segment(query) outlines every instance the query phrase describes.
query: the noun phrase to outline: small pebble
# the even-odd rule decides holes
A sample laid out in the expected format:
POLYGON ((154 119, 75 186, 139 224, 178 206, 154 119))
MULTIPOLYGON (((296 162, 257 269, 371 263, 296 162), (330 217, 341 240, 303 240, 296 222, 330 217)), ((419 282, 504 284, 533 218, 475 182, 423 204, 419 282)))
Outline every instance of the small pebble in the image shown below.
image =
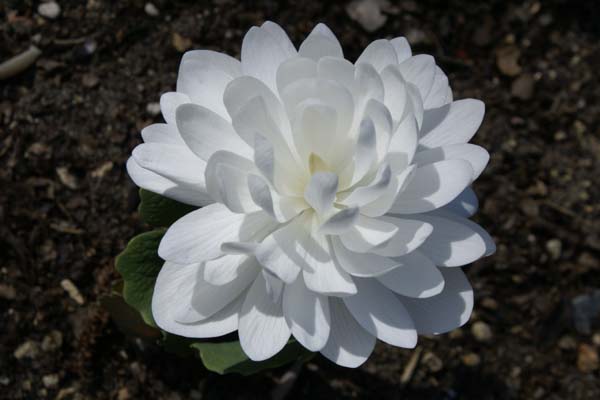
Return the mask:
POLYGON ((58 385, 59 379, 58 375, 56 374, 50 374, 42 377, 42 381, 43 383, 46 388, 54 388, 58 385))
POLYGON ((155 116, 159 115, 161 112, 160 104, 156 102, 152 102, 154 103, 148 103, 146 107, 146 110, 150 115, 155 116))
POLYGON ((436 373, 434 372, 438 372, 443 369, 443 363, 441 359, 433 353, 432 352, 428 352, 423 355, 422 359, 422 363, 427 366, 430 371, 436 373))
POLYGON ((382 8, 390 5, 384 0, 355 0, 346 5, 346 11, 349 17, 357 22, 368 32, 373 32, 382 27, 387 22, 387 15, 382 13, 382 8))
POLYGON ((486 342, 492 339, 493 335, 490 327, 484 321, 478 321, 473 324, 471 328, 471 332, 476 339, 481 342, 486 342))
POLYGON ((160 14, 160 12, 156 6, 152 3, 149 2, 145 4, 144 9, 147 15, 154 17, 159 16, 160 14))
POLYGON ((580 345, 578 349, 577 366, 580 371, 584 373, 589 373, 594 371, 598 369, 600 363, 598 353, 594 347, 584 343, 580 345))
POLYGON ((85 301, 79 290, 72 281, 68 279, 65 279, 61 281, 61 285, 62 287, 76 303, 82 305, 86 302, 85 301))
POLYGON ((522 100, 528 100, 532 98, 534 91, 534 80, 532 75, 528 74, 523 74, 514 80, 511 86, 511 92, 512 96, 518 98, 522 100))
POLYGON ((32 359, 36 358, 39 353, 39 344, 31 340, 28 340, 23 343, 17 347, 13 354, 15 358, 19 360, 24 358, 28 358, 32 359))
POLYGON ((49 19, 54 19, 58 17, 60 15, 61 11, 59 4, 53 1, 42 3, 38 6, 37 12, 42 16, 49 19))
POLYGON ((6 386, 10 384, 10 379, 8 377, 4 376, 0 376, 0 385, 6 386))
POLYGON ((53 330, 47 335, 43 338, 41 346, 42 350, 46 352, 52 351, 56 350, 62 346, 63 341, 63 337, 61 332, 57 330, 53 330))
POLYGON ((474 367, 480 364, 481 361, 480 356, 474 353, 469 353, 463 356, 462 355, 462 360, 463 364, 469 367, 474 367))
POLYGON ((546 242, 546 249, 550 255, 553 260, 557 260, 560 258, 562 251, 562 242, 558 239, 554 238, 546 242))
POLYGON ((6 300, 12 300, 16 298, 16 291, 14 287, 4 284, 0 284, 0 298, 2 298, 6 300))
POLYGON ((576 348, 577 347, 577 343, 575 339, 571 336, 565 336, 561 337, 558 343, 559 348, 563 349, 564 350, 572 350, 576 348))

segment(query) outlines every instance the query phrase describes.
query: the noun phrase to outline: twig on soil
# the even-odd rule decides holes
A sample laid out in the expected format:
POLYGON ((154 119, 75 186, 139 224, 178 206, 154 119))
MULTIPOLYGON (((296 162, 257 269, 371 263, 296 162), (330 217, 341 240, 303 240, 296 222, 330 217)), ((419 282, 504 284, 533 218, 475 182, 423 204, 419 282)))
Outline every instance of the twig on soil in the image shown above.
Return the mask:
POLYGON ((417 347, 414 351, 410 359, 406 365, 401 376, 400 381, 401 385, 404 386, 409 383, 419 362, 422 349, 421 347, 417 347))
POLYGON ((0 64, 0 80, 7 79, 20 73, 25 70, 36 61, 41 54, 41 50, 35 46, 32 45, 29 49, 16 56, 15 56, 0 64))
POLYGON ((296 361, 293 365, 280 379, 278 383, 275 387, 271 392, 271 400, 281 400, 285 399, 293 387, 298 378, 300 372, 305 362, 300 361, 296 361))

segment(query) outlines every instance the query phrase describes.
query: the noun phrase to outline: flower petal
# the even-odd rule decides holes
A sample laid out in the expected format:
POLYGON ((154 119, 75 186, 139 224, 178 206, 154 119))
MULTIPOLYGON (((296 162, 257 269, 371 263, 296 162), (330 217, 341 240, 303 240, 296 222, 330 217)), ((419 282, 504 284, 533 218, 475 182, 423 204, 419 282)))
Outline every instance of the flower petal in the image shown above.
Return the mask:
POLYGON ((409 297, 420 298, 427 298, 438 294, 444 289, 444 279, 438 268, 424 254, 417 250, 404 256, 393 259, 399 266, 376 278, 385 286, 396 293, 409 297))
POLYGON ((239 276, 243 269, 256 268, 258 267, 257 262, 254 258, 245 254, 228 254, 212 260, 206 261, 203 270, 203 277, 206 282, 213 285, 224 285, 231 282, 239 276))
POLYGON ((152 297, 152 313, 155 321, 161 329, 184 337, 203 338, 209 338, 221 336, 235 331, 238 327, 238 315, 242 304, 243 296, 231 302, 209 318, 192 324, 186 324, 178 322, 173 318, 171 313, 175 310, 182 297, 190 299, 192 292, 182 293, 181 288, 182 283, 187 282, 193 283, 193 279, 198 270, 198 266, 184 266, 166 262, 161 269, 157 278, 152 297))
POLYGON ((479 203, 476 195, 472 188, 467 188, 452 201, 442 208, 442 209, 453 213, 457 215, 462 217, 467 218, 475 214, 479 207, 479 203))
POLYGON ((332 243, 336 258, 342 268, 351 275, 361 277, 372 277, 381 275, 402 264, 389 258, 371 253, 359 253, 348 250, 339 240, 340 239, 332 239, 332 243))
POLYGON ((412 51, 410 45, 405 37, 397 37, 389 41, 394 49, 396 53, 399 64, 406 60, 412 56, 412 51))
POLYGON ((165 177, 175 181, 204 187, 204 171, 206 167, 206 163, 194 155, 187 147, 183 146, 161 143, 143 143, 134 148, 132 155, 136 162, 142 167, 165 177))
POLYGON ((330 235, 335 234, 340 234, 346 231, 352 227, 357 220, 359 216, 359 210, 356 206, 351 208, 346 208, 339 211, 330 217, 320 226, 319 230, 321 233, 330 235))
POLYGON ((443 206, 447 204, 459 195, 471 182, 473 171, 469 163, 463 160, 445 160, 417 168, 415 175, 408 185, 397 197, 391 209, 391 213, 410 214, 430 211, 443 206))
POLYGON ((473 181, 478 178, 485 168, 490 158, 488 153, 483 147, 471 144, 466 143, 462 144, 447 145, 433 148, 418 152, 415 156, 413 163, 419 165, 419 166, 434 163, 439 161, 451 159, 459 159, 464 160, 470 163, 473 170, 473 181))
POLYGON ((229 122, 213 112, 204 107, 193 104, 183 104, 177 110, 176 115, 177 127, 183 139, 192 152, 202 159, 208 161, 212 154, 220 150, 224 150, 232 152, 247 158, 252 156, 252 151, 248 144, 241 140, 229 122))
POLYGON ((161 143, 177 145, 181 146, 185 146, 185 143, 182 139, 178 131, 177 127, 173 124, 156 123, 148 126, 142 129, 141 134, 143 139, 145 143, 161 143))
POLYGON ((451 269, 441 269, 445 284, 443 291, 438 295, 424 299, 417 299, 405 297, 401 297, 401 301, 405 306, 412 318, 419 334, 433 334, 435 335, 448 332, 457 328, 463 325, 469 320, 473 307, 473 291, 463 271, 459 268, 453 268, 451 269))
POLYGON ((294 337, 305 347, 311 351, 319 351, 324 347, 328 339, 330 331, 330 323, 329 302, 327 296, 322 295, 308 290, 301 278, 295 280, 292 284, 286 286, 283 295, 283 313, 294 337))
POLYGON ((175 118, 176 110, 181 104, 191 103, 192 100, 187 95, 183 93, 173 92, 168 92, 161 95, 160 100, 160 107, 163 117, 167 124, 175 124, 175 118))
POLYGON ((340 366, 355 368, 364 363, 372 352, 376 341, 375 336, 370 334, 359 325, 343 303, 341 299, 333 298, 329 298, 331 321, 331 328, 328 340, 325 346, 321 351, 324 356, 340 366))
POLYGON ((362 327, 382 341, 395 346, 407 348, 415 348, 417 341, 417 333, 410 315, 397 297, 389 290, 384 287, 375 279, 363 278, 356 278, 357 294, 342 299, 350 312, 362 327))
POLYGON ((478 225, 466 219, 458 217, 450 219, 450 218, 435 215, 419 215, 414 217, 429 223, 433 226, 433 232, 421 247, 421 249, 436 265, 449 267, 462 266, 475 261, 485 255, 488 250, 487 242, 483 235, 488 236, 483 229, 473 227, 478 225))
POLYGON ((398 229, 397 233, 388 242, 374 248, 371 251, 376 254, 388 257, 395 257, 402 256, 413 251, 423 244, 432 233, 433 228, 431 224, 421 221, 402 218, 397 218, 384 216, 379 219, 394 224, 398 229))
POLYGON ((282 93, 285 88, 289 85, 300 80, 309 79, 313 79, 317 77, 317 63, 311 59, 303 57, 294 57, 281 64, 277 72, 277 78, 276 76, 278 92, 282 93))
POLYGON ((413 56, 399 64, 399 69, 404 79, 409 82, 415 85, 419 91, 422 99, 426 99, 433 85, 436 69, 435 70, 436 65, 433 56, 421 54, 419 55, 413 56))
POLYGON ((339 236, 345 247, 354 252, 365 253, 377 246, 382 245, 389 241, 399 231, 395 225, 385 221, 360 215, 355 225, 351 229, 339 236))
POLYGON ((275 231, 266 237, 256 250, 255 255, 258 261, 261 265, 286 283, 291 283, 296 279, 301 269, 302 264, 299 258, 303 257, 298 252, 298 245, 308 233, 302 228, 302 221, 293 220, 288 224, 275 231))
POLYGON ((396 52, 392 44, 387 39, 380 39, 372 42, 366 47, 356 62, 356 64, 365 63, 371 64, 378 72, 382 71, 386 66, 391 64, 396 65, 398 62, 396 52))
POLYGON ((308 204, 316 210, 320 214, 328 212, 331 208, 337 192, 338 183, 338 179, 337 175, 329 172, 318 172, 313 174, 304 192, 304 198, 308 204))
POLYGON ((343 58, 343 52, 338 40, 337 39, 330 29, 323 24, 318 24, 300 46, 298 53, 300 56, 312 59, 316 61, 323 57, 330 56, 343 58))
POLYGON ((233 213, 222 204, 215 203, 192 212, 179 219, 168 229, 159 246, 158 253, 161 258, 180 264, 188 264, 213 259, 223 254, 221 247, 223 242, 250 241, 262 240, 262 235, 273 227, 273 219, 262 211, 246 215, 233 213))
POLYGON ((416 170, 416 166, 411 165, 399 174, 392 177, 392 180, 384 192, 375 200, 360 207, 361 213, 364 215, 371 217, 378 217, 387 213, 393 205, 398 193, 400 193, 413 178, 416 170))
POLYGON ((259 274, 247 294, 241 309, 238 328, 241 347, 251 360, 256 361, 266 360, 279 352, 286 344, 291 334, 291 332, 283 315, 282 307, 280 302, 274 303, 270 298, 267 292, 266 282, 262 274, 259 274))
POLYGON ((388 65, 381 73, 381 78, 383 82, 385 92, 384 95, 384 103, 389 110, 394 121, 398 122, 402 120, 409 111, 410 101, 406 81, 402 75, 398 65, 388 65))
POLYGON ((424 101, 424 109, 430 109, 440 107, 452 101, 452 98, 448 99, 449 84, 448 79, 445 73, 436 65, 436 70, 434 78, 434 82, 430 92, 427 96, 424 101))
POLYGON ((261 28, 267 31, 278 43, 280 47, 284 49, 290 54, 296 54, 297 52, 293 44, 284 29, 279 25, 271 21, 265 21, 261 26, 261 28))
POLYGON ((361 206, 374 201, 381 197, 387 190, 392 180, 392 171, 388 164, 382 164, 377 172, 377 174, 371 183, 365 186, 359 186, 353 190, 351 190, 349 195, 341 201, 342 203, 349 206, 361 206))
POLYGON ((248 174, 248 183, 249 191, 253 201, 262 209, 274 218, 279 222, 285 222, 296 216, 302 211, 309 207, 303 199, 296 197, 291 197, 281 196, 269 185, 265 179, 257 175, 248 174))
POLYGON ((409 165, 412 161, 416 151, 418 142, 418 129, 417 122, 413 116, 408 116, 403 119, 397 127, 389 143, 387 159, 393 171, 401 171, 409 165))
POLYGON ((473 99, 465 99, 456 101, 438 108, 427 110, 421 131, 421 136, 419 144, 427 148, 440 147, 440 146, 463 143, 467 143, 473 136, 481 124, 485 111, 485 106, 483 102, 473 99))

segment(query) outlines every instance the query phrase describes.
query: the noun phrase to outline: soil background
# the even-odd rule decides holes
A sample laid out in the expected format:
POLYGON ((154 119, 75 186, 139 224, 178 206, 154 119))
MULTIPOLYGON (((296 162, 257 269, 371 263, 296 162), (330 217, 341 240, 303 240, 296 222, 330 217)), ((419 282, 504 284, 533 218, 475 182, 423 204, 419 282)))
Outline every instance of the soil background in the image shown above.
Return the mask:
POLYGON ((157 14, 142 1, 58 1, 62 10, 55 20, 39 16, 37 1, 0 0, 0 60, 8 59, 35 44, 43 53, 33 66, 0 84, 0 399, 266 399, 280 383, 288 367, 251 377, 221 376, 206 372, 197 360, 176 358, 156 346, 124 336, 97 302, 117 277, 113 260, 132 236, 148 229, 137 215, 138 194, 123 167, 133 147, 141 141, 140 129, 161 119, 156 109, 160 94, 174 89, 181 52, 188 48, 216 49, 238 57, 243 35, 253 25, 274 19, 286 29, 297 45, 318 21, 327 23, 339 37, 347 58, 354 61, 370 40, 407 35, 415 51, 433 54, 450 78, 456 99, 471 97, 482 99, 487 105, 486 118, 474 141, 491 151, 491 163, 474 187, 482 204, 476 220, 489 230, 499 246, 496 254, 465 269, 477 293, 472 320, 459 331, 433 338, 421 338, 417 350, 402 350, 379 343, 372 358, 357 370, 343 369, 318 356, 302 369, 287 399, 600 399, 599 348, 600 272, 600 85, 600 4, 594 0, 502 1, 370 1, 383 5, 384 24, 371 33, 346 12, 347 1, 153 1, 157 14), (402 379, 411 358, 417 361, 413 373, 402 379))

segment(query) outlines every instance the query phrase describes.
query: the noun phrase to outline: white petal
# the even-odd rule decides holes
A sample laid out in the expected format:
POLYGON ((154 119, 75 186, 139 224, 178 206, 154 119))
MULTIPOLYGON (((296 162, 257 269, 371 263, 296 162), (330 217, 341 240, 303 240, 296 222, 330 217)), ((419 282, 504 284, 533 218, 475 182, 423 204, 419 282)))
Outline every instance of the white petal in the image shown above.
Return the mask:
POLYGON ((318 172, 313 174, 305 190, 304 195, 305 200, 319 213, 326 213, 331 208, 336 195, 338 184, 338 179, 336 174, 325 172, 318 172))
POLYGON ((404 191, 400 193, 391 209, 392 213, 411 214, 425 212, 444 206, 458 196, 471 182, 473 171, 469 163, 462 160, 445 160, 417 168, 414 177, 406 187, 404 191))
POLYGON ((251 197, 255 203, 279 222, 286 222, 308 207, 302 198, 281 196, 269 185, 265 179, 251 173, 248 177, 248 185, 251 197))
POLYGON ((173 92, 168 92, 161 95, 160 100, 160 106, 163 117, 168 124, 175 124, 175 116, 176 110, 181 104, 191 103, 191 99, 187 95, 183 93, 173 92))
POLYGON ((245 299, 241 309, 238 327, 241 347, 251 360, 256 361, 266 360, 279 352, 287 343, 291 333, 283 314, 281 304, 272 302, 267 292, 265 279, 260 273, 251 287, 245 299))
POLYGON ((442 209, 436 210, 433 214, 456 222, 465 225, 469 228, 476 232, 481 238, 484 241, 486 250, 485 251, 484 256, 488 256, 493 254, 496 250, 496 246, 494 240, 486 230, 476 223, 464 217, 458 215, 447 210, 442 209))
POLYGON ((411 47, 405 37, 396 37, 390 41, 396 52, 399 64, 411 57, 412 55, 411 47))
POLYGON ((204 187, 204 172, 206 167, 206 163, 194 155, 187 147, 162 143, 143 143, 134 148, 132 155, 136 162, 142 167, 146 169, 178 182, 186 183, 196 185, 200 187, 204 187))
POLYGON ((422 54, 411 57, 400 64, 399 65, 399 69, 404 79, 409 82, 415 85, 418 89, 422 99, 426 99, 433 85, 436 69, 435 61, 432 56, 422 54))
POLYGON ((439 161, 453 159, 459 159, 464 160, 470 163, 473 170, 473 174, 472 181, 478 178, 485 168, 489 160, 489 154, 483 147, 471 144, 465 143, 461 144, 447 145, 433 148, 418 152, 415 156, 413 163, 419 165, 419 166, 434 163, 439 161))
POLYGON ((322 79, 335 81, 346 87, 352 91, 354 91, 355 81, 354 83, 355 67, 352 63, 345 59, 337 57, 332 57, 328 56, 319 59, 317 66, 317 71, 318 77, 322 79))
POLYGON ((428 109, 440 107, 449 102, 447 96, 449 88, 448 79, 445 73, 436 65, 436 69, 433 86, 424 101, 424 108, 428 109))
POLYGON ((472 188, 467 188, 452 201, 442 208, 442 209, 453 213, 457 215, 462 217, 467 218, 475 214, 479 207, 479 203, 476 195, 472 188))
POLYGON ((382 196, 387 190, 392 180, 392 171, 388 164, 382 164, 375 177, 371 183, 366 186, 360 186, 350 192, 352 193, 341 202, 349 206, 361 206, 373 202, 382 196))
POLYGON ((280 94, 288 85, 289 85, 300 80, 307 79, 312 79, 317 77, 317 63, 312 59, 301 57, 294 57, 282 63, 277 72, 277 87, 280 94))
POLYGON ((176 145, 185 146, 176 126, 172 124, 157 123, 148 126, 142 129, 141 134, 143 139, 145 143, 159 143, 172 144, 176 145))
POLYGON ((415 299, 402 296, 401 300, 409 312, 413 320, 417 330, 421 334, 441 334, 455 329, 463 325, 469 320, 473 307, 473 292, 471 286, 463 272, 459 268, 441 269, 445 283, 444 290, 438 295, 424 299, 415 299))
POLYGON ((332 243, 336 258, 342 268, 351 275, 361 277, 372 277, 384 274, 385 273, 402 264, 389 258, 371 253, 361 253, 353 252, 344 247, 339 239, 332 239, 332 243))
POLYGON ((336 151, 337 146, 335 133, 337 129, 338 116, 336 108, 326 105, 313 102, 301 105, 295 114, 293 125, 293 130, 294 142, 301 159, 308 160, 311 154, 315 154, 326 160, 330 159, 329 155, 336 151))
POLYGON ((389 41, 385 39, 380 39, 372 42, 366 47, 356 62, 356 64, 365 63, 371 64, 378 72, 382 71, 386 66, 392 64, 397 65, 398 60, 395 49, 389 41))
POLYGON ((410 99, 409 98, 406 80, 404 78, 397 65, 388 65, 381 73, 381 77, 384 87, 384 103, 391 113, 393 120, 397 122, 402 120, 409 110, 410 99))
POLYGON ((192 61, 202 65, 204 68, 223 71, 228 75, 235 78, 242 74, 241 64, 239 60, 226 54, 221 53, 210 50, 193 50, 185 53, 182 58, 182 64, 185 62, 192 61))
MULTIPOLYGON (((219 285, 214 285, 207 282, 204 278, 203 265, 199 269, 198 274, 194 277, 191 289, 192 294, 190 299, 182 300, 175 305, 171 315, 175 321, 182 323, 194 323, 209 318, 235 299, 245 290, 250 286, 260 270, 257 263, 246 265, 246 268, 240 269, 236 278, 225 284, 219 285)), ((186 282, 178 289, 182 292, 190 286, 186 282)))
POLYGON ((356 278, 357 291, 356 295, 342 298, 345 304, 350 312, 362 327, 382 341, 395 346, 407 348, 415 348, 417 341, 417 334, 412 320, 406 309, 395 295, 380 284, 377 280, 368 278, 356 278))
POLYGON ((302 279, 300 278, 291 284, 286 286, 283 295, 283 311, 287 322, 290 327, 293 336, 305 347, 311 351, 319 351, 324 347, 328 339, 330 330, 330 321, 329 304, 327 296, 312 292, 307 289, 302 279))
POLYGON ((279 25, 271 21, 265 21, 261 26, 261 28, 267 31, 278 43, 278 44, 290 54, 294 54, 297 53, 296 49, 283 28, 279 25))
POLYGON ((189 148, 199 157, 207 161, 213 153, 220 150, 224 150, 232 152, 245 157, 252 157, 252 150, 237 134, 230 123, 215 113, 201 106, 193 104, 184 104, 178 108, 176 113, 177 127, 183 139, 189 148))
POLYGON ((303 241, 303 237, 307 235, 306 231, 302 229, 301 222, 294 220, 266 237, 256 250, 255 255, 260 264, 283 281, 287 283, 293 282, 297 277, 301 269, 301 263, 298 259, 299 256, 297 252, 298 243, 303 241))
POLYGON ((409 115, 400 122, 389 143, 387 159, 393 171, 401 171, 409 165, 412 161, 416 151, 418 142, 418 129, 417 122, 414 117, 409 115))
POLYGON ((487 251, 486 241, 479 230, 474 229, 471 224, 477 225, 466 219, 458 217, 454 219, 430 215, 418 215, 417 218, 433 225, 433 232, 421 247, 421 249, 436 265, 441 266, 452 267, 465 265, 475 261, 485 255, 487 251))
POLYGON ((413 114, 417 122, 418 129, 421 129, 423 123, 424 117, 424 110, 423 101, 419 91, 417 87, 413 84, 409 82, 406 82, 406 88, 408 95, 408 105, 406 111, 406 115, 413 114))
POLYGON ((300 56, 312 59, 316 61, 323 57, 330 56, 343 58, 343 52, 341 46, 329 28, 322 24, 318 24, 300 46, 298 53, 300 56))
POLYGON ((205 262, 203 273, 204 280, 213 285, 224 285, 231 282, 239 276, 243 269, 257 269, 257 263, 254 258, 244 254, 228 254, 221 257, 211 260, 205 262))
POLYGON ((210 158, 207 165, 205 174, 207 191, 217 200, 227 206, 231 211, 239 213, 248 213, 260 210, 260 207, 253 201, 248 185, 248 175, 256 172, 254 165, 251 161, 234 153, 227 151, 216 151, 210 158))
POLYGON ((295 55, 295 51, 292 51, 286 44, 281 42, 266 30, 258 27, 252 27, 246 34, 243 40, 241 52, 241 61, 244 74, 254 77, 264 82, 271 90, 276 91, 276 73, 278 68, 281 63, 295 55))
POLYGON ((346 231, 352 227, 357 220, 359 216, 359 209, 355 207, 351 208, 346 208, 336 213, 330 217, 323 223, 319 229, 321 233, 326 234, 340 234, 346 231))
POLYGON ((331 328, 329 338, 325 346, 321 351, 323 355, 332 361, 341 366, 353 368, 357 367, 364 363, 372 352, 376 341, 375 336, 371 335, 360 326, 346 308, 341 299, 333 298, 329 298, 331 321, 331 328))
POLYGON ((425 113, 419 144, 425 147, 430 148, 453 144, 466 143, 471 139, 481 124, 485 111, 485 106, 483 102, 473 99, 465 99, 456 101, 438 108, 429 110, 425 113))
POLYGON ((262 275, 265 280, 267 293, 272 302, 280 302, 281 298, 285 284, 276 276, 266 269, 261 270, 262 275))
POLYGON ((431 224, 421 221, 402 218, 397 218, 386 216, 382 216, 381 220, 394 224, 398 229, 397 233, 386 243, 376 247, 371 250, 373 253, 388 257, 395 257, 402 256, 413 251, 423 244, 432 233, 433 228, 431 224))
POLYGON ((373 121, 369 118, 365 118, 361 122, 359 130, 359 134, 356 145, 353 177, 351 183, 351 185, 361 180, 369 171, 377 159, 377 137, 373 121))
POLYGON ((376 278, 385 286, 396 293, 409 297, 420 298, 427 298, 438 294, 444 289, 444 278, 436 266, 425 256, 420 251, 416 250, 404 256, 394 259, 400 265, 392 270, 376 278))
POLYGON ((130 157, 127 162, 126 167, 129 175, 136 185, 150 191, 178 201, 187 204, 198 206, 203 206, 213 202, 212 198, 208 195, 203 184, 193 185, 174 181, 164 177, 154 172, 144 169, 135 161, 133 157, 130 157))
POLYGON ((398 193, 400 193, 413 178, 416 170, 416 166, 412 165, 402 171, 402 173, 392 177, 392 180, 384 192, 376 200, 364 205, 360 208, 362 214, 371 217, 378 217, 387 213, 393 205, 398 193))
POLYGON ((394 126, 392 117, 386 106, 381 102, 371 98, 366 104, 363 118, 369 118, 373 123, 376 136, 376 152, 378 160, 382 160, 387 153, 391 138, 394 132, 394 126))
POLYGON ((362 253, 367 252, 375 247, 386 243, 397 233, 398 229, 395 225, 375 218, 371 218, 361 215, 358 219, 354 227, 341 235, 340 238, 345 247, 353 251, 362 253))
POLYGON ((192 324, 186 324, 178 322, 173 318, 172 313, 181 301, 189 301, 193 293, 189 291, 182 293, 181 286, 184 282, 193 283, 198 270, 198 266, 184 266, 166 262, 161 269, 157 278, 152 297, 152 313, 155 321, 160 328, 171 333, 186 337, 201 338, 209 338, 221 336, 235 331, 238 327, 238 319, 243 297, 241 296, 227 305, 209 318, 192 324))
POLYGON ((181 264, 189 264, 212 259, 222 255, 221 244, 225 242, 246 241, 256 241, 262 239, 263 231, 272 229, 273 223, 271 218, 263 211, 247 215, 233 213, 222 204, 215 203, 204 207, 188 214, 178 220, 168 229, 159 246, 158 253, 161 258, 181 264))

